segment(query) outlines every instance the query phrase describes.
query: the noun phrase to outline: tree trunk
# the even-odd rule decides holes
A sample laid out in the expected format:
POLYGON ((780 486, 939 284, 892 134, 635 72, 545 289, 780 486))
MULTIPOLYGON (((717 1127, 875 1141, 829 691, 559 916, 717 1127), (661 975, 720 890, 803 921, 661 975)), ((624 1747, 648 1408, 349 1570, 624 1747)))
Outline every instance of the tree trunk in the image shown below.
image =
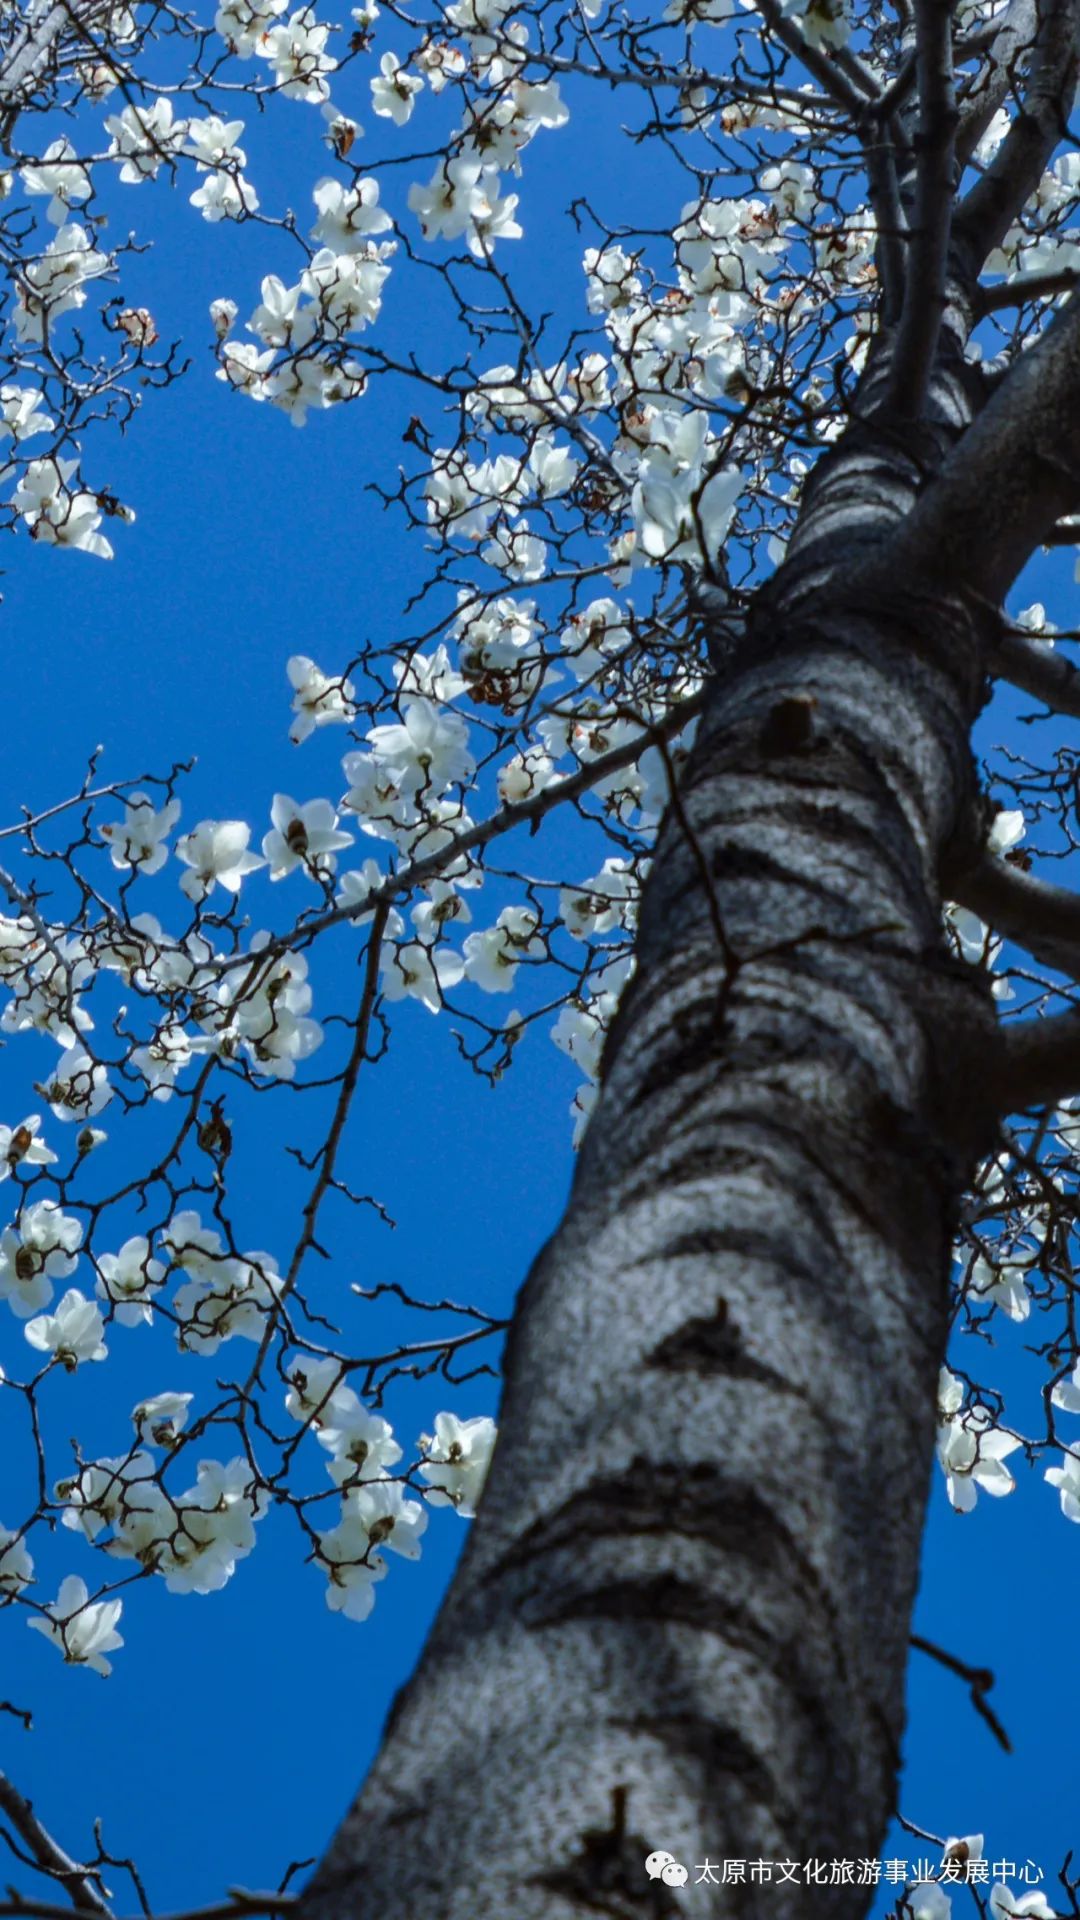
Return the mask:
POLYGON ((872 1859, 894 1806, 909 1625, 932 1452, 952 1234, 959 1198, 995 1123, 979 1091, 996 1032, 986 984, 944 951, 936 875, 944 848, 972 816, 974 785, 968 738, 982 688, 981 639, 960 607, 932 591, 811 584, 794 561, 759 595, 740 654, 717 685, 662 833, 642 910, 637 968, 608 1043, 602 1097, 588 1131, 565 1220, 527 1278, 509 1342, 499 1444, 481 1514, 417 1673, 396 1701, 379 1759, 308 1891, 306 1920, 571 1920, 571 1916, 729 1915, 854 1920, 874 1899, 867 1886, 755 1883, 717 1887, 699 1878, 703 1862, 872 1859), (678 1892, 645 1875, 645 1855, 663 1847, 688 1867, 678 1892))

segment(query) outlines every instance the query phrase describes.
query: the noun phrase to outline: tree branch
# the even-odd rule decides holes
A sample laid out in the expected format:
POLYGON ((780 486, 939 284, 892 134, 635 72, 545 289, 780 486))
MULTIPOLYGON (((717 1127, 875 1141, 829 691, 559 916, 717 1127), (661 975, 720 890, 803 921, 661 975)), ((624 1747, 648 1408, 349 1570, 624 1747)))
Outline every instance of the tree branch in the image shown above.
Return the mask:
POLYGON ((1022 274, 1010 281, 1005 281, 991 287, 979 287, 976 292, 974 304, 978 318, 1006 308, 1015 307, 1070 291, 1080 282, 1080 270, 1065 268, 1055 272, 1022 274))
POLYGON ((971 270, 977 273, 990 250, 998 245, 1020 209, 1035 190, 1058 142, 1067 135, 1069 115, 1076 87, 1078 0, 1036 0, 1037 28, 1031 43, 1029 74, 1016 118, 999 150, 960 206, 955 229, 971 270))
POLYGON ((1080 894, 1044 881, 991 854, 984 855, 977 865, 944 883, 955 899, 990 923, 996 931, 1022 947, 1039 962, 1075 979, 1080 979, 1080 894))
POLYGON ((936 581, 946 592, 964 591, 996 608, 1046 531, 1080 502, 1080 297, 1074 296, 1057 314, 1031 350, 1021 354, 908 515, 878 552, 891 580, 913 575, 936 581))
POLYGON ((1003 1049, 995 1087, 998 1108, 1002 1114, 1049 1106, 1080 1089, 1080 1008, 1071 1008, 1063 1013, 1004 1025, 1002 1029, 1003 1049))
POLYGON ((1015 633, 1009 633, 998 640, 990 656, 991 671, 1042 702, 1054 711, 1080 718, 1080 669, 1069 658, 1046 646, 1041 646, 1015 633))
POLYGON ((79 1911, 108 1916, 110 1909, 94 1881, 99 1877, 93 1871, 74 1862, 54 1839, 34 1813, 31 1803, 15 1787, 7 1776, 0 1772, 0 1809, 30 1850, 40 1870, 63 1883, 73 1905, 79 1911))
POLYGON ((889 383, 892 405, 906 418, 917 418, 922 413, 937 348, 945 302, 945 285, 954 190, 956 108, 952 64, 951 11, 949 0, 916 0, 916 57, 918 74, 919 120, 915 138, 916 158, 915 197, 901 314, 889 383))
MULTIPOLYGON (((155 1916, 153 1920, 243 1920, 243 1916, 289 1914, 299 1905, 301 1895, 287 1892, 251 1892, 239 1888, 231 1890, 227 1900, 198 1908, 188 1909, 164 1916, 155 1916)), ((72 1920, 69 1911, 64 1907, 31 1899, 15 1899, 0 1902, 0 1915, 9 1920, 72 1920)))
POLYGON ((1015 87, 1018 62, 1034 38, 1037 26, 1036 0, 1013 0, 995 24, 985 64, 965 92, 961 105, 961 122, 957 137, 958 158, 965 164, 971 159, 973 152, 995 113, 1015 87))
POLYGON ((985 1696, 995 1683, 993 1674, 989 1669, 973 1667, 920 1635, 913 1634, 909 1637, 911 1646, 933 1658, 969 1685, 971 1703, 976 1712, 982 1717, 1005 1752, 1012 1753, 1012 1744, 1002 1724, 987 1702, 985 1696))

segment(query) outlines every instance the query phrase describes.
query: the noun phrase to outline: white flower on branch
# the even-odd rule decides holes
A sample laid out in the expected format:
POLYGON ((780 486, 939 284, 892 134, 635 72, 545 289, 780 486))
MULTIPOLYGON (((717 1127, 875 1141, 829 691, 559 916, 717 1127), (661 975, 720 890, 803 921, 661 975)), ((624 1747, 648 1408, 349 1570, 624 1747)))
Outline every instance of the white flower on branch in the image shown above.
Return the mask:
POLYGON ((1047 1482, 1059 1490, 1062 1512, 1065 1517, 1080 1524, 1080 1456, 1067 1449, 1063 1449, 1063 1466, 1047 1468, 1044 1477, 1047 1482))
POLYGON ((963 1385, 946 1369, 941 1370, 938 1395, 939 1421, 937 1444, 938 1458, 945 1474, 948 1497, 955 1510, 964 1513, 974 1510, 979 1489, 997 1498, 1014 1491, 1016 1483, 1003 1461, 1022 1445, 1018 1438, 997 1427, 988 1411, 979 1405, 963 1409, 963 1385))
POLYGON ((327 76, 337 69, 338 61, 324 51, 330 31, 329 25, 317 22, 311 7, 304 7, 291 15, 288 22, 265 29, 255 46, 255 52, 271 62, 279 90, 286 96, 317 104, 329 99, 327 76))
POLYGON ((60 1650, 67 1664, 86 1666, 107 1677, 112 1671, 111 1664, 105 1656, 123 1645, 123 1638, 115 1629, 122 1612, 122 1601, 117 1599, 91 1604, 85 1583, 76 1576, 68 1575, 61 1584, 57 1599, 44 1608, 44 1615, 36 1615, 27 1622, 30 1627, 45 1634, 60 1650))
MULTIPOLYGON (((466 721, 458 714, 439 712, 432 701, 424 699, 405 700, 401 720, 370 729, 367 735, 376 764, 389 775, 399 793, 413 795, 422 788, 439 795, 451 784, 470 780, 476 766, 469 749, 469 736, 466 721)), ((346 778, 353 787, 360 755, 347 755, 343 764, 346 778)))
POLYGON ((233 894, 239 893, 244 877, 265 866, 265 860, 249 850, 250 828, 245 822, 234 820, 204 820, 188 833, 179 838, 176 845, 177 858, 190 870, 180 878, 180 888, 193 902, 200 903, 219 885, 233 894))
POLYGON ((113 558, 113 548, 107 538, 98 531, 103 516, 99 497, 89 490, 69 484, 78 471, 79 461, 58 456, 32 461, 20 476, 11 504, 25 522, 33 538, 42 544, 86 552, 105 559, 113 558))
POLYGON ((300 867, 316 880, 329 879, 336 870, 336 853, 353 844, 353 835, 339 829, 337 813, 328 799, 317 799, 299 805, 287 795, 276 794, 271 811, 272 829, 264 838, 262 844, 263 855, 269 867, 269 878, 276 882, 300 867))
POLYGON ((500 912, 495 927, 466 936, 463 950, 465 978, 486 992, 507 992, 513 990, 519 963, 523 960, 541 960, 547 955, 545 942, 536 932, 540 917, 534 909, 526 907, 509 907, 500 912))
POLYGON ((489 1416, 479 1416, 463 1421, 452 1413, 444 1412, 436 1416, 433 1435, 421 1435, 420 1445, 424 1458, 418 1471, 428 1483, 427 1501, 430 1506, 452 1506, 462 1518, 473 1518, 486 1479, 497 1435, 496 1423, 489 1416))
POLYGON ((50 1199, 42 1199, 24 1207, 17 1223, 4 1229, 0 1237, 0 1299, 6 1299, 16 1316, 25 1319, 50 1303, 54 1291, 54 1281, 66 1279, 74 1273, 83 1236, 82 1224, 76 1217, 64 1214, 58 1204, 50 1199))
POLYGON ((167 837, 175 825, 181 810, 179 801, 171 799, 158 809, 146 794, 136 793, 126 805, 123 821, 119 823, 105 823, 100 829, 102 837, 108 844, 113 865, 122 871, 137 867, 142 874, 151 875, 160 870, 168 858, 167 837))
MULTIPOLYGON (((14 322, 20 342, 42 345, 47 331, 61 315, 82 307, 86 300, 85 283, 109 272, 113 263, 109 257, 96 251, 90 236, 83 228, 71 223, 61 227, 43 253, 28 261, 18 282, 14 322)), ((58 459, 50 464, 73 472, 77 463, 58 459)))
POLYGON ((316 183, 313 194, 319 217, 311 231, 311 238, 335 254, 346 254, 364 248, 371 237, 390 230, 393 224, 389 216, 379 204, 379 185, 374 178, 362 178, 350 188, 334 178, 325 178, 316 183))
POLYGON ((415 96, 424 86, 423 76, 409 73, 391 50, 381 55, 379 75, 371 80, 372 109, 376 116, 391 119, 399 126, 405 124, 411 116, 415 102, 415 96))
POLYGON ((50 196, 45 218, 51 223, 60 227, 66 222, 71 205, 89 198, 92 190, 89 174, 84 166, 77 162, 75 149, 67 137, 60 137, 48 146, 40 161, 22 168, 19 174, 24 188, 28 194, 50 196))
POLYGON ((105 1067, 99 1062, 93 1060, 80 1042, 66 1048, 50 1079, 37 1087, 58 1119, 70 1120, 91 1118, 103 1109, 112 1098, 112 1089, 109 1084, 105 1067))
POLYGON ((287 675, 294 690, 292 706, 295 717, 290 728, 290 739, 297 745, 308 738, 314 730, 329 724, 350 724, 356 715, 355 691, 351 682, 344 678, 327 675, 307 656, 294 655, 287 661, 287 675))
POLYGON ((24 1330, 26 1340, 37 1349, 54 1355, 68 1371, 74 1371, 82 1362, 98 1362, 107 1358, 107 1349, 103 1340, 104 1324, 100 1309, 77 1289, 70 1289, 62 1296, 55 1313, 38 1316, 28 1321, 24 1330))
POLYGON ((16 1127, 0 1126, 0 1184, 6 1179, 20 1165, 39 1166, 54 1164, 57 1158, 37 1131, 41 1124, 41 1116, 35 1113, 29 1115, 16 1127))
POLYGON ((9 438, 17 444, 39 433, 53 431, 54 424, 53 418, 42 410, 43 396, 40 390, 12 385, 0 386, 0 441, 9 438))
POLYGON ((107 156, 121 162, 119 177, 124 184, 139 184, 146 180, 156 178, 162 164, 173 161, 183 149, 189 125, 185 120, 174 120, 172 102, 166 97, 158 97, 150 107, 125 106, 121 112, 106 119, 105 128, 112 140, 107 156))
POLYGON ((24 1587, 32 1582, 34 1576, 33 1561, 22 1537, 5 1527, 0 1526, 0 1597, 11 1597, 21 1592, 24 1587))
POLYGON ((191 1392, 165 1392, 145 1399, 134 1408, 131 1416, 139 1439, 145 1444, 164 1449, 172 1449, 186 1423, 193 1396, 191 1392))
POLYGON ((416 1561, 421 1557, 420 1539, 427 1527, 429 1516, 420 1502, 408 1499, 401 1484, 396 1481, 378 1480, 350 1489, 343 1498, 343 1517, 346 1524, 354 1525, 366 1538, 370 1549, 387 1548, 410 1560, 416 1561))
POLYGON ((152 1297, 164 1282, 166 1270, 162 1262, 150 1256, 149 1240, 144 1234, 128 1238, 117 1254, 103 1253, 96 1258, 99 1275, 96 1285, 96 1294, 113 1305, 114 1317, 119 1324, 129 1326, 152 1323, 152 1297))
POLYGON ((189 203, 200 211, 204 219, 212 224, 226 219, 237 220, 257 212, 259 205, 258 197, 251 183, 240 174, 224 170, 216 170, 208 174, 201 185, 189 197, 189 203))
POLYGON ((272 21, 284 11, 283 0, 226 0, 215 15, 214 28, 224 39, 232 52, 242 59, 249 58, 258 48, 264 33, 272 21))
POLYGON ((340 1612, 348 1619, 362 1623, 370 1614, 375 1602, 374 1586, 387 1575, 387 1563, 380 1555, 372 1553, 368 1533, 357 1517, 347 1515, 333 1528, 319 1533, 315 1558, 327 1574, 326 1604, 332 1611, 340 1612))

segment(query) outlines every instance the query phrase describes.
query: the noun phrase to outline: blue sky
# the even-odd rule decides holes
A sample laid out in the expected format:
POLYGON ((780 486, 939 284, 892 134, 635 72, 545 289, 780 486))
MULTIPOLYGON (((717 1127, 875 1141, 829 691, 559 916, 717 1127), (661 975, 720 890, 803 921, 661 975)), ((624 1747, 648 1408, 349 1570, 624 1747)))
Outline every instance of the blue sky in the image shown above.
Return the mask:
MULTIPOLYGON (((361 405, 294 431, 282 417, 229 395, 212 376, 205 311, 211 298, 229 292, 250 312, 261 272, 285 266, 283 239, 204 227, 178 193, 114 190, 116 228, 140 221, 159 244, 131 265, 126 296, 152 309, 163 337, 183 332, 196 359, 189 377, 148 402, 125 440, 96 439, 86 467, 138 510, 135 528, 117 531, 111 566, 10 541, 5 551, 6 728, 0 815, 48 804, 77 788, 88 752, 102 743, 105 776, 118 778, 199 756, 183 791, 185 821, 239 815, 263 827, 276 789, 303 799, 340 790, 341 737, 326 732, 299 752, 289 746, 285 659, 302 651, 331 666, 400 631, 403 582, 414 584, 424 560, 418 542, 364 490, 365 480, 393 475, 407 399, 377 385, 361 405)), ((17 1615, 5 1616, 7 1697, 34 1708, 34 1732, 0 1717, 0 1760, 74 1854, 87 1848, 96 1815, 116 1853, 134 1855, 159 1909, 198 1903, 231 1884, 272 1885, 290 1860, 319 1853, 372 1756, 392 1694, 410 1672, 465 1532, 455 1515, 433 1515, 419 1566, 395 1562, 367 1624, 331 1617, 286 1516, 274 1512, 223 1595, 176 1599, 148 1582, 133 1592, 111 1681, 66 1668, 17 1615)), ((1080 1679, 1065 1656, 1080 1540, 1039 1476, 1020 1469, 1017 1494, 955 1518, 936 1472, 916 1630, 999 1674, 994 1703, 1015 1741, 1005 1756, 971 1712, 964 1687, 923 1656, 913 1657, 903 1808, 917 1822, 952 1833, 986 1830, 992 1857, 1033 1858, 1051 1875, 1074 1839, 1067 1796, 1047 1792, 1047 1779, 1070 1779, 1080 1679)), ((406 1004, 390 1055, 366 1076, 349 1140, 344 1177, 379 1198, 397 1224, 392 1230, 367 1214, 338 1227, 334 1287, 390 1281, 504 1310, 563 1206, 571 1171, 569 1104, 578 1077, 538 1030, 529 1034, 510 1073, 492 1090, 461 1065, 448 1024, 406 1004)), ((250 1245, 284 1248, 295 1225, 297 1186, 280 1172, 281 1101, 237 1143, 238 1213, 250 1245)), ((78 1378, 58 1415, 101 1451, 120 1450, 118 1425, 139 1393, 190 1383, 206 1361, 152 1381, 140 1354, 116 1339, 114 1424, 97 1380, 78 1378)), ((316 115, 285 106, 286 139, 248 138, 263 205, 300 203, 322 169, 316 115)), ((576 268, 581 243, 567 222, 513 262, 530 299, 576 268)), ((546 204, 562 208, 576 189, 579 148, 561 135, 532 149, 530 186, 546 204)), ((417 301, 387 321, 434 361, 445 348, 438 305, 417 301)), ((0 1117, 13 1121, 26 1109, 27 1067, 19 1044, 0 1051, 0 1117)), ((1003 1388, 1022 1376, 1022 1332, 1000 1322, 984 1377, 1003 1388)), ((426 1424, 451 1396, 430 1383, 402 1396, 403 1435, 426 1424)), ((67 1534, 42 1553, 42 1579, 87 1569, 88 1550, 67 1534)), ((462 1415, 493 1409, 492 1383, 476 1381, 453 1402, 462 1415)), ((388 142, 368 121, 372 156, 388 142)), ((894 1837, 888 1851, 910 1854, 917 1844, 894 1837)), ((341 981, 352 962, 338 946, 341 981)))

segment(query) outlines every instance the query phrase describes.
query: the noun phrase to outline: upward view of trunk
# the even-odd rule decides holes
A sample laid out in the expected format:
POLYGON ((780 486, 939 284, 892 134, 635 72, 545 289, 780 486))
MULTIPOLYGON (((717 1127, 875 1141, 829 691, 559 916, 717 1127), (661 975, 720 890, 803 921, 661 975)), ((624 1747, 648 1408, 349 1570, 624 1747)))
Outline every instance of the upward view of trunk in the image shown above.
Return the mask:
MULTIPOLYGON (((875 1898, 857 1866, 877 1856, 896 1798, 906 1659, 946 1334, 951 1239, 964 1190, 1003 1113, 1080 1084, 1080 1022, 1074 1013, 1000 1032, 986 976, 951 957, 941 931, 942 890, 967 876, 981 911, 1055 966, 1080 954, 1075 900, 986 858, 970 737, 994 670, 1076 713, 1067 665, 1001 636, 1002 597, 1057 517, 1080 506, 1072 427, 1080 397, 1080 322, 1075 297, 1001 375, 986 376, 968 346, 988 299, 979 277, 1053 155, 1076 84, 1075 0, 1010 0, 958 112, 947 11, 923 0, 893 89, 849 65, 800 54, 861 131, 879 114, 866 165, 880 236, 875 340, 846 431, 812 472, 784 565, 751 604, 744 634, 726 653, 662 828, 642 907, 635 972, 608 1040, 601 1087, 564 1221, 529 1273, 510 1335, 498 1449, 477 1524, 417 1672, 397 1701, 374 1769, 307 1890, 304 1920, 571 1920, 580 1915, 859 1920, 875 1898), (1024 107, 965 197, 956 190, 977 141, 1023 71, 1024 107), (663 1848, 688 1870, 677 1889, 646 1872, 646 1856, 663 1848), (719 1861, 745 1862, 743 1878, 714 1884, 719 1861)), ((790 47, 780 9, 762 6, 767 24, 790 47)))
POLYGON ((987 988, 946 955, 940 932, 939 859, 973 800, 969 731, 982 687, 979 635, 958 607, 911 579, 876 601, 781 576, 756 605, 740 654, 718 685, 663 831, 642 912, 636 976, 619 1013, 567 1215, 528 1277, 510 1339, 499 1448, 480 1516, 417 1675, 396 1702, 382 1755, 309 1890, 309 1920, 567 1920, 576 1915, 768 1914, 854 1920, 870 1899, 864 1886, 694 1885, 705 1860, 873 1857, 892 1809, 903 1719, 902 1680, 932 1449, 952 1229, 960 1194, 993 1130, 983 1080, 996 1041, 987 988), (679 1895, 645 1873, 645 1855, 663 1847, 688 1866, 679 1895))

